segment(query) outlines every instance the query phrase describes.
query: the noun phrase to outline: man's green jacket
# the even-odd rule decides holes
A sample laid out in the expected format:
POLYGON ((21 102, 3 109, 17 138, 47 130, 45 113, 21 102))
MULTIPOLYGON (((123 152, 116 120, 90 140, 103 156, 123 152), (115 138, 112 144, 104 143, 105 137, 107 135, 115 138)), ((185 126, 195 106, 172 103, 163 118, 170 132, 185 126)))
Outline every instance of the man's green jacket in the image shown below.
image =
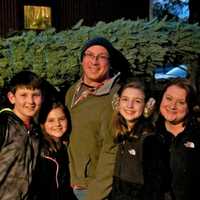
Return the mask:
POLYGON ((113 113, 112 102, 113 96, 120 86, 116 82, 116 78, 109 82, 98 89, 97 89, 94 95, 91 95, 80 101, 76 104, 72 106, 72 102, 77 89, 80 87, 81 81, 79 81, 72 86, 68 91, 66 95, 66 104, 70 112, 72 124, 72 131, 70 136, 69 153, 71 184, 81 186, 88 189, 87 195, 85 200, 104 200, 111 190, 114 167, 116 152, 116 145, 114 144, 111 124, 112 114, 113 113))

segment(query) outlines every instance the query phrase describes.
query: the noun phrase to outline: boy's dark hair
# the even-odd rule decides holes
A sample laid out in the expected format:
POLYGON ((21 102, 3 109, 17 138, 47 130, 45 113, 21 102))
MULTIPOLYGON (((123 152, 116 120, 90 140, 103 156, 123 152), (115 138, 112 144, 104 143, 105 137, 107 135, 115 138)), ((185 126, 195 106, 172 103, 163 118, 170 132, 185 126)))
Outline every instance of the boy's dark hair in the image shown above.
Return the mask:
POLYGON ((41 86, 42 82, 38 75, 37 76, 34 72, 28 71, 21 71, 13 76, 10 81, 7 88, 7 92, 9 91, 15 94, 17 88, 20 87, 24 87, 28 89, 41 89, 41 86))

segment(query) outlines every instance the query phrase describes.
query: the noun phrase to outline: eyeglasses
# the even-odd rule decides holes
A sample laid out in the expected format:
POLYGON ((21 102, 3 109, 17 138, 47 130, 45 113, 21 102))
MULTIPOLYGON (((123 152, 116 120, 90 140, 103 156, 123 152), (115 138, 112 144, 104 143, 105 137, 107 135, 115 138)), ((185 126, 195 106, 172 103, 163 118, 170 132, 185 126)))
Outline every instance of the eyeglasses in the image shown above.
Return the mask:
POLYGON ((95 56, 93 53, 86 52, 85 54, 84 52, 84 57, 89 59, 90 60, 97 60, 103 62, 105 62, 109 60, 109 56, 108 55, 100 54, 95 56))

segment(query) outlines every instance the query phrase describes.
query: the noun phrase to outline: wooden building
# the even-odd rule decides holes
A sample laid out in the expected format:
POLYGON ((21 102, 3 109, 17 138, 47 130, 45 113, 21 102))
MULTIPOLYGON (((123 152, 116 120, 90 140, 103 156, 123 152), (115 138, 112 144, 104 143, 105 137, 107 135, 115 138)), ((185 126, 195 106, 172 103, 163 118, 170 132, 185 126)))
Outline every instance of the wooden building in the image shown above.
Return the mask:
POLYGON ((46 26, 51 26, 55 27, 58 31, 61 30, 68 29, 77 23, 81 19, 83 19, 83 24, 90 26, 95 25, 98 21, 102 21, 109 22, 120 18, 131 19, 135 20, 139 18, 141 19, 148 18, 149 14, 149 0, 136 0, 132 1, 128 0, 0 0, 0 36, 5 37, 14 32, 19 31, 26 29, 42 29, 46 26), (39 8, 43 7, 39 12, 39 8))

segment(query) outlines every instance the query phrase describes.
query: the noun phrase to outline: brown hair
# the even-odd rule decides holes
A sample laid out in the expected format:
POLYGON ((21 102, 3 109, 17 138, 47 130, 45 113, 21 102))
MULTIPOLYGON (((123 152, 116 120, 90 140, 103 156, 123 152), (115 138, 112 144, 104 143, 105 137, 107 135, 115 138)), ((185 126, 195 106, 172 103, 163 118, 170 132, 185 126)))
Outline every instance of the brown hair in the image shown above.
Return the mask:
POLYGON ((19 72, 13 76, 9 83, 7 87, 8 92, 11 91, 14 95, 18 87, 24 87, 28 89, 37 89, 41 90, 42 85, 42 81, 39 76, 34 73, 35 72, 29 71, 21 71, 19 72))

